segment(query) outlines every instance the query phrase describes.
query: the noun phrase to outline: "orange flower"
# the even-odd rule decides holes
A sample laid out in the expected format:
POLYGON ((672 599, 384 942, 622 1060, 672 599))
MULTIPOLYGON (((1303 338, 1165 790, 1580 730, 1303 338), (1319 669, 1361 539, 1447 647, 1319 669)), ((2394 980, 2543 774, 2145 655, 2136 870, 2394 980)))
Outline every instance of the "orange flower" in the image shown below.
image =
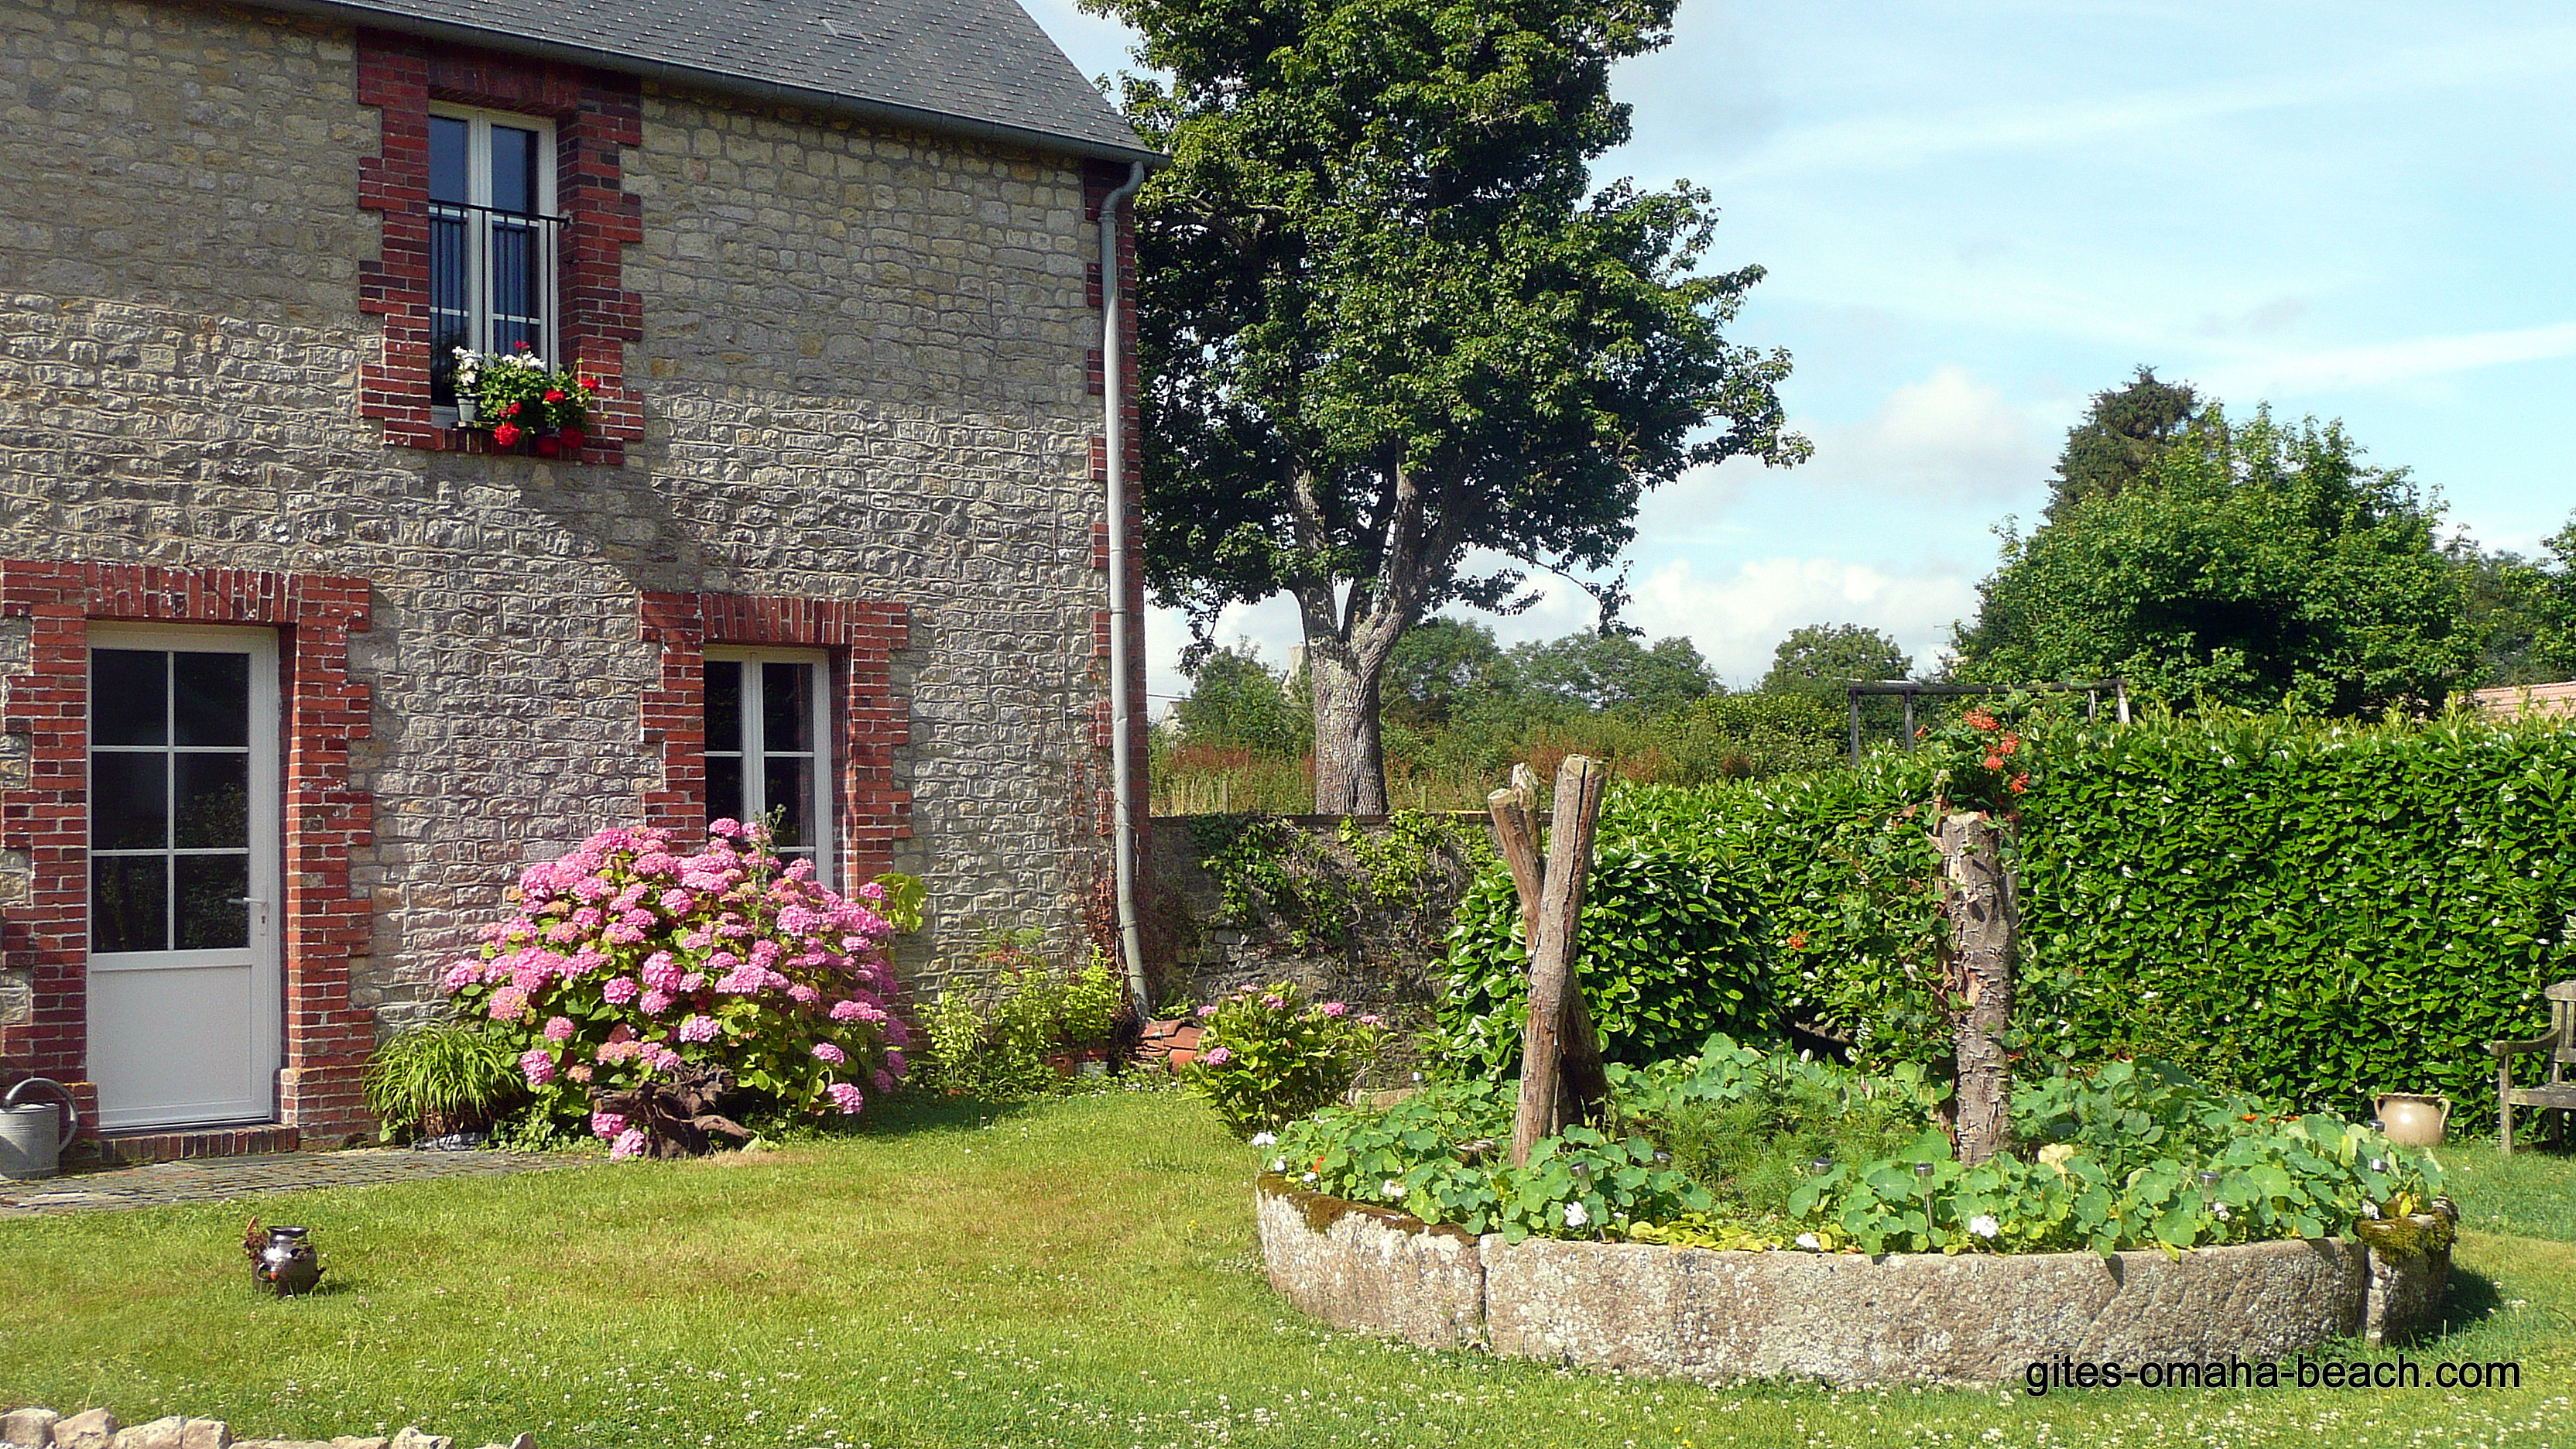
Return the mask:
POLYGON ((2007 787, 2010 792, 2017 795, 2026 792, 2029 775, 2025 773, 2014 777, 2009 783, 2007 787))
POLYGON ((2000 771, 2003 767, 2004 762, 1999 756, 1990 754, 1981 762, 1984 769, 1991 771, 2000 771))
POLYGON ((1965 713, 1965 722, 1975 729, 1982 730, 1992 730, 1998 727, 1998 722, 1992 714, 1981 708, 1972 708, 1965 713))
POLYGON ((2016 734, 2007 732, 2002 735, 2001 743, 1998 753, 2006 755, 2010 755, 2016 751, 2020 743, 2020 737, 2016 734))
POLYGON ((1809 942, 1804 931, 1795 931, 1787 938, 1787 944, 1790 950, 1804 950, 1809 942))

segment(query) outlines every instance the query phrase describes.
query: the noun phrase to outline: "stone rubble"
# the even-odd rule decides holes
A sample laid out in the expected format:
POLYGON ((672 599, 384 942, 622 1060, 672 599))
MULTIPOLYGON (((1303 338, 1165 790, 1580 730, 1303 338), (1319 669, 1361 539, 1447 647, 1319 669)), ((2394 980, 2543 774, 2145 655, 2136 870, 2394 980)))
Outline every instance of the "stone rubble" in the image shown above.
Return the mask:
MULTIPOLYGON (((340 1436, 327 1440, 235 1439, 224 1421, 168 1416, 135 1426, 123 1426, 110 1409, 95 1408, 67 1417, 45 1407, 27 1406, 0 1415, 0 1449, 455 1449, 453 1439, 408 1425, 392 1436, 340 1436)), ((482 1449, 538 1449, 533 1435, 523 1432, 507 1444, 489 1444, 482 1449)))

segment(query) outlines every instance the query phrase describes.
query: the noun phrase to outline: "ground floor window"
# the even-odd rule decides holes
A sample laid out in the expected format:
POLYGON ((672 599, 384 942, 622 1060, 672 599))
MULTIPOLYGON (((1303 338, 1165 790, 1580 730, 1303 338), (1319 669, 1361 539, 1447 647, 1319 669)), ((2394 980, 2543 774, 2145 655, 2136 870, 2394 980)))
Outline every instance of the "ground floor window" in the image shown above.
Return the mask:
POLYGON ((818 651, 753 650, 708 646, 705 659, 706 818, 771 821, 780 857, 812 859, 819 879, 833 881, 830 725, 828 659, 818 651))

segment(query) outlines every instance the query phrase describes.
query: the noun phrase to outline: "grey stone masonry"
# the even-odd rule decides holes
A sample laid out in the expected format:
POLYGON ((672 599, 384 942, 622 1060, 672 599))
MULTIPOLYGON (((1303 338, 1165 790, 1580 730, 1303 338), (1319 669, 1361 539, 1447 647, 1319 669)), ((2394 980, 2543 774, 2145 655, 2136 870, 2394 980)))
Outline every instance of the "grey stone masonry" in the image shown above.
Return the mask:
MULTIPOLYGON (((1084 897, 1107 870, 1097 794, 1107 779, 1093 616, 1108 603, 1092 537, 1103 508, 1090 454, 1101 416, 1088 371, 1101 320, 1086 287, 1096 248, 1080 160, 771 112, 644 85, 642 142, 622 157, 622 185, 642 203, 642 242, 625 248, 623 286, 641 296, 641 336, 623 360, 646 430, 617 467, 389 446, 356 397, 361 370, 382 355, 378 319, 359 310, 359 265, 377 259, 381 216, 359 208, 360 160, 378 153, 378 111, 357 102, 355 36, 345 28, 248 9, 103 0, 13 0, 0 14, 0 556, 362 577, 372 588, 372 627, 350 638, 350 676, 372 692, 371 734, 355 745, 353 786, 373 793, 373 839, 355 852, 352 887, 373 903, 373 960, 358 963, 352 999, 396 1021, 434 1001, 433 969, 472 944, 518 870, 609 824, 635 824, 664 764, 642 736, 637 700, 658 681, 658 650, 639 633, 638 594, 652 590, 901 602, 912 624, 893 676, 908 728, 893 782, 915 799, 895 865, 928 878, 932 924, 904 949, 918 970, 980 921, 1078 938, 1084 897)), ((25 887, 26 862, 0 860, 0 908, 25 887)), ((0 1010, 30 1010, 25 979, 0 974, 0 1010)), ((0 620, 0 670, 25 642, 0 620)), ((24 766, 0 740, 0 787, 24 766)))

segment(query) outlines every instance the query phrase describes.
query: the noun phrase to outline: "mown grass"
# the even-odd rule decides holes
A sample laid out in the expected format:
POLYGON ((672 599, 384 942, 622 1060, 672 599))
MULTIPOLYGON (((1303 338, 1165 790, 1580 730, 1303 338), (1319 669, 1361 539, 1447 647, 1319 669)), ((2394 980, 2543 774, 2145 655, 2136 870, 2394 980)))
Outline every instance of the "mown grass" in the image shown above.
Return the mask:
MULTIPOLYGON (((1248 1209, 1250 1159, 1194 1100, 1171 1094, 1108 1094, 1009 1111, 897 1107, 866 1133, 765 1155, 307 1193, 220 1207, 186 1207, 0 1222, 0 1402, 113 1407, 128 1423, 172 1412, 227 1418, 240 1435, 324 1437, 419 1422, 470 1445, 533 1429, 542 1445, 797 1446, 1567 1445, 2222 1445, 2576 1444, 2576 1231, 2564 1210, 2508 1209, 2523 1237, 2476 1231, 2463 1238, 2451 1333, 2416 1357, 2519 1361, 2524 1386, 2507 1392, 2361 1391, 1832 1392, 1808 1384, 1722 1390, 1413 1349, 1329 1333, 1285 1307, 1262 1279, 1248 1209), (330 1270, 325 1293, 283 1303, 253 1295, 237 1242, 249 1214, 312 1225, 330 1270)), ((2567 1157, 2518 1157, 2494 1173, 2470 1164, 2459 1178, 2475 1223, 2483 1180, 2508 1202, 2576 1189, 2567 1157)))

